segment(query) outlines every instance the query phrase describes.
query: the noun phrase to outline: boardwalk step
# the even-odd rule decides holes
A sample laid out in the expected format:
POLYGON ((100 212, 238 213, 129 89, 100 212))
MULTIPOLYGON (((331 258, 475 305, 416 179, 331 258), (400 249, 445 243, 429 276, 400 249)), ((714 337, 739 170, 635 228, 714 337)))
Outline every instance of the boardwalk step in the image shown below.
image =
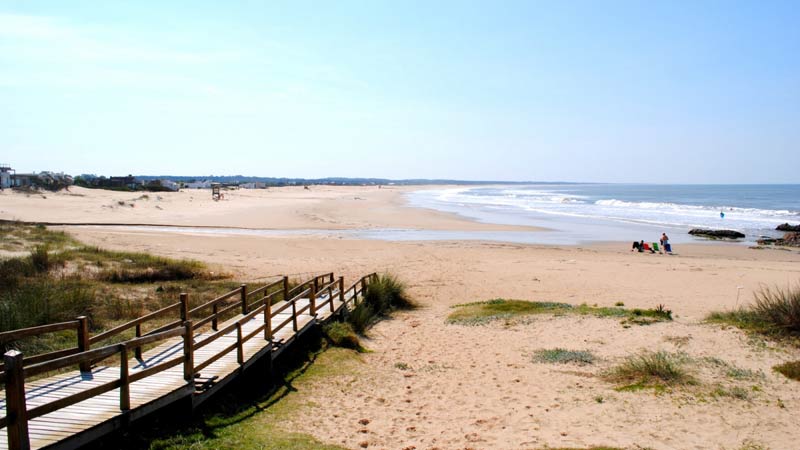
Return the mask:
POLYGON ((195 389, 195 393, 201 393, 213 387, 219 377, 218 376, 214 376, 207 378, 202 377, 198 374, 197 374, 194 381, 195 389))

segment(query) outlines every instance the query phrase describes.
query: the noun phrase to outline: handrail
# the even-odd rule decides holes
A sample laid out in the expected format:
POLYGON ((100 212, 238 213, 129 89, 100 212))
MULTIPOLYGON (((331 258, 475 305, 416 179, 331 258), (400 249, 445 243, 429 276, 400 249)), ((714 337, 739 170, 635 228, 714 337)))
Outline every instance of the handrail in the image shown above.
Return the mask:
POLYGON ((90 339, 90 343, 94 343, 102 341, 118 334, 125 330, 167 313, 180 308, 181 303, 174 303, 163 308, 113 328, 91 337, 90 339))
POLYGON ((203 310, 203 309, 233 297, 235 295, 240 294, 242 288, 240 286, 234 290, 224 294, 218 297, 196 307, 189 310, 188 312, 190 315, 199 311, 203 310))
POLYGON ((80 323, 79 320, 74 320, 51 324, 8 331, 0 333, 0 344, 11 342, 27 337, 48 333, 78 328, 80 323))

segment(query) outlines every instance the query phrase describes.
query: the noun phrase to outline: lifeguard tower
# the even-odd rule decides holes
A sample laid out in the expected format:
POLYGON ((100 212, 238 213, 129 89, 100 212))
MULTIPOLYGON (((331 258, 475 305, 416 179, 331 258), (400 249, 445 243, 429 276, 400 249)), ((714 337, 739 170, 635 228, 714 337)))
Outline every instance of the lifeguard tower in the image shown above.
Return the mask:
POLYGON ((211 186, 212 194, 212 198, 215 202, 216 201, 220 200, 221 196, 221 184, 219 183, 212 183, 211 186))

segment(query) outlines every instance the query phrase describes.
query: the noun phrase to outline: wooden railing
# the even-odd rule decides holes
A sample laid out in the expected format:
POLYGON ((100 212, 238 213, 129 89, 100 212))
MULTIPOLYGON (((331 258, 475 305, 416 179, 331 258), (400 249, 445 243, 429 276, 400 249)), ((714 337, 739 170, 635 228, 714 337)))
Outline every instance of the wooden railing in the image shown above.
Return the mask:
POLYGON ((183 378, 188 385, 194 382, 195 375, 235 349, 239 366, 245 365, 244 344, 262 333, 267 345, 281 343, 273 341, 275 334, 291 323, 294 332, 299 330, 298 317, 306 313, 313 317, 326 306, 332 314, 338 309, 334 302, 338 299, 341 307, 352 309, 359 303, 359 294, 363 298, 368 285, 377 275, 373 273, 362 277, 349 288, 344 290, 344 277, 335 278, 332 272, 312 278, 290 289, 287 276, 248 292, 248 286, 243 284, 238 288, 189 310, 188 294, 182 292, 178 302, 95 335, 89 336, 88 319, 82 316, 75 320, 0 333, 0 344, 5 344, 25 338, 74 329, 77 335, 77 347, 26 357, 16 349, 6 352, 0 374, 0 384, 5 384, 6 396, 6 416, 0 418, 0 428, 7 428, 9 449, 29 449, 28 421, 116 389, 120 389, 119 408, 122 413, 130 409, 130 384, 183 363, 183 378), (25 398, 25 379, 77 365, 82 372, 91 371, 92 364, 118 355, 120 365, 119 378, 27 410, 25 398), (183 354, 131 374, 128 366, 131 353, 141 361, 143 347, 179 336, 183 339, 183 354), (237 339, 198 365, 194 364, 194 352, 233 332, 237 339), (90 346, 105 341, 133 328, 137 337, 94 349, 90 346), (220 330, 218 326, 224 315, 237 309, 241 311, 242 316, 220 330), (143 332, 143 324, 176 315, 176 320, 143 332), (210 323, 213 333, 195 342, 195 331, 210 323), (263 323, 244 334, 243 325, 259 316, 263 316, 263 323), (278 324, 274 319, 290 310, 289 316, 278 324))

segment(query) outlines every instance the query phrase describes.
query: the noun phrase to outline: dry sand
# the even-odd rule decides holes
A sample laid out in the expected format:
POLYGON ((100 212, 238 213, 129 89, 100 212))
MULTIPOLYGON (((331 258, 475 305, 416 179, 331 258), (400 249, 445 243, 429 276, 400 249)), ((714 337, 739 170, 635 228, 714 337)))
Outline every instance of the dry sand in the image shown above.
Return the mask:
MULTIPOLYGON (((800 279, 800 253, 795 251, 757 250, 738 245, 686 245, 674 256, 630 253, 626 242, 566 247, 461 241, 419 242, 387 242, 333 237, 209 235, 103 228, 68 227, 80 240, 114 249, 144 250, 164 255, 196 258, 219 266, 241 278, 254 280, 272 275, 335 271, 350 279, 370 271, 390 271, 405 280, 421 308, 380 323, 371 330, 360 371, 333 376, 299 394, 315 400, 308 407, 320 420, 310 422, 299 417, 290 428, 351 448, 503 449, 607 445, 664 449, 736 449, 749 440, 776 449, 797 449, 800 385, 772 371, 773 364, 800 358, 799 350, 749 337, 738 330, 701 323, 708 311, 731 309, 737 305, 737 288, 742 286, 738 304, 748 303, 761 284, 785 286, 800 279), (483 326, 450 325, 444 322, 454 304, 494 298, 509 298, 552 301, 650 308, 662 303, 675 312, 674 322, 626 328, 616 319, 540 316, 517 323, 494 322, 483 326), (653 391, 619 392, 597 375, 640 349, 685 352, 701 385, 656 395, 653 391), (533 351, 558 347, 592 351, 600 361, 586 366, 533 363, 533 351), (728 390, 737 386, 747 392, 747 399, 711 395, 718 385, 728 390), (721 362, 753 372, 751 377, 731 378, 721 362)), ((311 187, 232 192, 221 202, 210 202, 208 191, 150 194, 148 200, 135 200, 140 194, 73 189, 73 194, 45 194, 47 198, 0 193, 0 218, 57 222, 149 223, 282 229, 417 228, 444 230, 502 230, 511 228, 471 222, 455 216, 405 207, 399 189, 311 187)))

